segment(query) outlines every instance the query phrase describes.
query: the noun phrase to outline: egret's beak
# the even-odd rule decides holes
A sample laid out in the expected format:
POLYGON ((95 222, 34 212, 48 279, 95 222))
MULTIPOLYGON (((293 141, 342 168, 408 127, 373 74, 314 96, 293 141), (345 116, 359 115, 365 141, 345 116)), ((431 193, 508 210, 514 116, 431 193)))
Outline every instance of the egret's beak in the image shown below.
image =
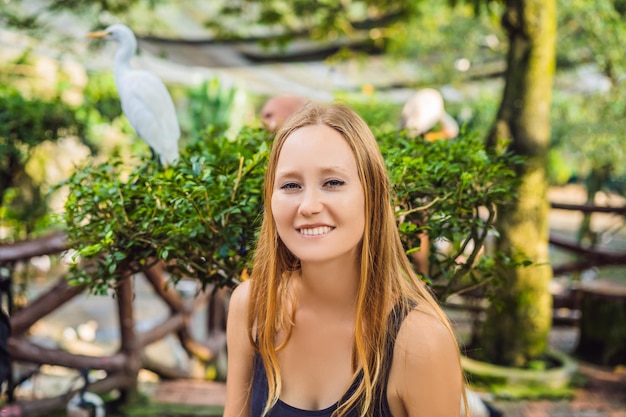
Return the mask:
POLYGON ((87 38, 95 39, 104 38, 110 35, 110 33, 106 31, 97 31, 95 32, 91 32, 87 34, 87 38))

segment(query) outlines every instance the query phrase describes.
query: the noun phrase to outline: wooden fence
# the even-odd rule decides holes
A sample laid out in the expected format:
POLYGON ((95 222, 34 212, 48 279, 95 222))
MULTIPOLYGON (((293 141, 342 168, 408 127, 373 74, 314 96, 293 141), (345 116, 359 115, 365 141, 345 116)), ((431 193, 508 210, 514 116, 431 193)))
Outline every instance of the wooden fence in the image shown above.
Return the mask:
MULTIPOLYGON (((119 350, 111 356, 90 356, 70 353, 64 350, 41 347, 28 340, 28 330, 36 322, 87 290, 84 286, 70 286, 65 276, 61 276, 41 295, 21 309, 13 311, 12 273, 20 262, 27 262, 35 256, 60 254, 67 250, 65 234, 57 233, 49 236, 8 245, 0 245, 0 263, 2 267, 6 301, 11 327, 11 335, 7 343, 12 361, 39 365, 46 364, 81 370, 104 370, 107 377, 89 384, 89 391, 102 394, 116 390, 120 391, 120 401, 126 401, 137 394, 138 373, 140 369, 148 369, 165 379, 190 377, 186 370, 166 366, 147 357, 144 353, 145 347, 174 333, 187 354, 207 363, 225 351, 225 333, 227 289, 207 288, 196 295, 191 306, 187 306, 174 286, 168 284, 167 277, 160 263, 155 263, 142 274, 158 296, 167 305, 169 312, 167 319, 145 332, 136 331, 133 303, 134 294, 130 274, 119 281, 115 290, 120 336, 119 350), (201 308, 208 309, 207 340, 199 341, 195 340, 190 329, 191 315, 201 308)), ((79 391, 80 387, 58 396, 49 398, 21 400, 14 397, 14 389, 21 381, 17 381, 10 374, 7 392, 9 403, 0 409, 1 416, 48 416, 53 411, 63 409, 71 397, 79 391)))

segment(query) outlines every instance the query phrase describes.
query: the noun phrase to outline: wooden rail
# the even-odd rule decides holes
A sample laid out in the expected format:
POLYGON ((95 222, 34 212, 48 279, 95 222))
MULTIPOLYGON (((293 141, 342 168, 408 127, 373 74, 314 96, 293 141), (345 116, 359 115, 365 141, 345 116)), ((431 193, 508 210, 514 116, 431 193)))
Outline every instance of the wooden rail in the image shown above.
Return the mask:
MULTIPOLYGON (((225 315, 227 290, 216 290, 210 286, 197 294, 192 305, 188 307, 173 286, 169 285, 163 266, 158 262, 142 273, 156 294, 169 307, 169 316, 163 322, 144 332, 136 332, 133 304, 134 297, 130 274, 119 281, 116 297, 120 334, 120 347, 117 353, 109 356, 92 356, 75 354, 62 350, 42 347, 28 340, 27 333, 33 324, 87 290, 85 286, 70 286, 65 276, 60 277, 49 289, 23 308, 11 314, 10 321, 12 331, 7 345, 13 362, 21 362, 38 365, 44 364, 55 365, 78 370, 85 369, 105 370, 107 377, 89 384, 89 390, 98 394, 119 390, 122 400, 131 398, 136 395, 139 369, 149 369, 164 379, 191 377, 188 371, 177 368, 167 367, 150 360, 143 352, 147 346, 171 334, 176 334, 186 353, 208 363, 221 352, 225 352, 225 320, 221 320, 225 315), (217 317, 208 321, 207 340, 195 341, 190 330, 191 316, 201 308, 205 308, 217 317)), ((36 256, 60 254, 68 249, 65 233, 56 233, 47 236, 11 244, 0 245, 0 266, 10 269, 20 262, 25 262, 36 256)), ((0 416, 18 416, 42 417, 64 409, 68 400, 79 390, 74 390, 55 397, 35 400, 19 400, 14 397, 14 381, 9 382, 9 403, 0 408, 0 416)))

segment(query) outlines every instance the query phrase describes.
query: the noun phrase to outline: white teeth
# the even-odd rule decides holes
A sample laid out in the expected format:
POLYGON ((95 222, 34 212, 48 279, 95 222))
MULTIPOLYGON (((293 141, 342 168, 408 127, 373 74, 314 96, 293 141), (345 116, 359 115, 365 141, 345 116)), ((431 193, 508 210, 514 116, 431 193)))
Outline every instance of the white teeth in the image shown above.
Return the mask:
POLYGON ((308 236, 313 236, 320 235, 328 233, 332 230, 332 228, 328 226, 324 226, 326 227, 306 228, 300 229, 301 234, 308 236))

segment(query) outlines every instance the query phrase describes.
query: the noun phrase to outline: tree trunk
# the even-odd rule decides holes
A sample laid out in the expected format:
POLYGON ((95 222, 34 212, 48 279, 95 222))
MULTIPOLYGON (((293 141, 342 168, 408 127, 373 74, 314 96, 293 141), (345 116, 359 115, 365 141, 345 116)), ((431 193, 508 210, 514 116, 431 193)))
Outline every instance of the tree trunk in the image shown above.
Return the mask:
POLYGON ((516 200, 508 206, 499 208, 496 226, 501 234, 497 244, 500 251, 515 261, 532 261, 528 267, 513 267, 502 264, 500 270, 502 285, 497 287, 484 324, 479 334, 479 350, 486 361, 500 365, 522 367, 531 359, 540 357, 547 349, 551 320, 551 298, 548 287, 552 276, 548 249, 549 235, 546 167, 550 133, 550 111, 555 61, 556 17, 556 0, 507 0, 502 24, 508 30, 509 46, 504 94, 492 134, 488 140, 489 146, 497 146, 504 140, 510 140, 509 147, 514 153, 524 157, 525 161, 518 173, 521 181, 516 200))

